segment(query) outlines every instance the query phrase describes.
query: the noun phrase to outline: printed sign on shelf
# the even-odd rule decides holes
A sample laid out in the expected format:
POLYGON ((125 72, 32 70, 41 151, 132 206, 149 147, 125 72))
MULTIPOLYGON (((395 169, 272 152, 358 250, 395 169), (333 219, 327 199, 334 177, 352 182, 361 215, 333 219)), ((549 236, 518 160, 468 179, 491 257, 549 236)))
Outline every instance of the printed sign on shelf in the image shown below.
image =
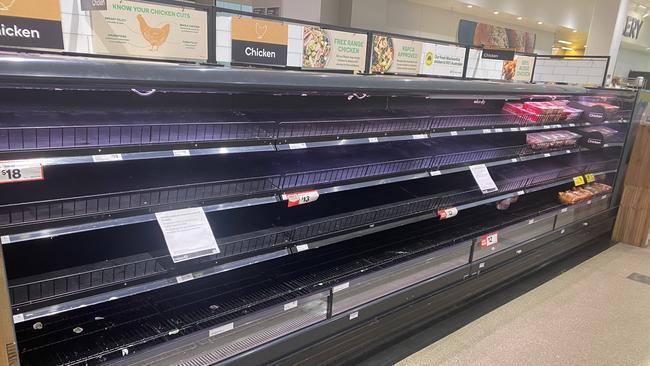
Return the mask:
POLYGON ((577 176, 573 178, 574 185, 577 186, 584 185, 585 183, 584 177, 582 176, 577 176))
POLYGON ((217 243, 205 214, 201 207, 197 207, 163 212, 157 212, 155 215, 163 233, 168 249, 174 263, 188 260, 196 258, 220 253, 217 243))
POLYGON ((285 194, 288 201, 288 207, 292 207, 309 203, 316 201, 319 197, 319 194, 317 190, 313 190, 309 191, 299 192, 285 194))
POLYGON ((207 13, 203 11, 197 11, 187 7, 175 7, 130 0, 106 0, 107 10, 91 12, 94 51, 99 54, 167 59, 202 60, 207 60, 207 13))
POLYGON ((481 55, 481 58, 495 60, 510 61, 514 60, 515 54, 514 49, 484 49, 481 55))
POLYGON ((0 184, 14 183, 43 180, 44 178, 43 169, 42 164, 36 162, 24 161, 18 162, 6 161, 4 162, 0 162, 0 184))
POLYGON ((595 182, 596 178, 595 178, 594 174, 587 174, 585 175, 586 181, 587 183, 591 183, 595 182))
POLYGON ((476 182, 483 194, 490 193, 498 191, 498 188, 494 182, 485 164, 471 165, 469 168, 476 182))
POLYGON ((466 49, 463 47, 452 45, 448 45, 428 43, 422 43, 422 52, 419 73, 423 75, 461 77, 463 72, 464 60, 466 49))
POLYGON ((81 10, 86 11, 94 11, 107 10, 107 0, 81 0, 81 10))
POLYGON ((64 47, 61 20, 61 13, 59 0, 0 0, 0 45, 31 48, 63 49, 64 47))
POLYGON ((324 69, 337 70, 364 71, 365 67, 367 40, 367 35, 363 34, 330 30, 311 26, 303 26, 303 50, 302 69, 324 69))
POLYGON ((496 231, 481 236, 479 239, 479 243, 481 248, 485 248, 494 245, 498 243, 498 231, 496 231))
POLYGON ((284 23, 254 19, 233 17, 231 21, 231 30, 232 34, 231 53, 232 62, 236 62, 250 64, 278 66, 286 67, 287 63, 288 25, 284 23))
POLYGON ((373 35, 372 55, 371 64, 371 73, 389 73, 418 75, 420 68, 420 59, 422 51, 422 42, 381 35, 373 35))

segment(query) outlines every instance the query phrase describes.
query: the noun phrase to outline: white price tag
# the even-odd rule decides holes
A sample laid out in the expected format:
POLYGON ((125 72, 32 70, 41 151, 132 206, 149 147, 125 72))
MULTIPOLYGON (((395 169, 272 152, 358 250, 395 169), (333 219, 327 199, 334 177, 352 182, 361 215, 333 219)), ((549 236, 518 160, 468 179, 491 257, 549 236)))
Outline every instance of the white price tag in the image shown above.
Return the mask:
POLYGON ((510 128, 511 133, 512 132, 516 132, 519 131, 519 128, 510 128))
POLYGON ((209 337, 224 333, 233 329, 234 329, 234 323, 229 323, 210 330, 209 331, 209 337))
POLYGON ((559 232, 562 234, 566 233, 565 232, 565 229, 563 229, 559 232))
POLYGON ((20 313, 22 314, 19 314, 13 315, 13 322, 15 323, 19 323, 24 321, 24 314, 20 313))
POLYGON ((426 134, 416 134, 412 135, 412 138, 415 139, 424 139, 428 138, 428 135, 426 134))
POLYGON ((441 175, 441 171, 437 170, 438 171, 432 171, 430 172, 430 176, 437 176, 441 175))
POLYGON ((310 191, 299 192, 291 193, 287 193, 286 198, 288 201, 288 207, 292 207, 309 203, 316 201, 319 197, 319 194, 317 190, 312 190, 310 191))
POLYGON ((502 133, 503 131, 503 129, 501 128, 496 128, 493 130, 497 133, 502 133))
POLYGON ((604 200, 608 198, 608 195, 603 195, 601 198, 601 200, 604 200))
POLYGON ((297 252, 301 252, 307 250, 309 250, 309 248, 308 244, 300 244, 302 245, 297 245, 296 248, 297 252))
POLYGON ((492 133, 491 132, 491 130, 489 129, 484 129, 482 130, 484 134, 492 133))
POLYGON ((544 125, 543 128, 544 129, 549 129, 552 127, 548 125, 544 125))
POLYGON ((173 150, 173 154, 175 157, 179 157, 190 156, 190 151, 186 149, 181 149, 183 150, 173 150))
POLYGON ((335 293, 343 290, 349 288, 350 284, 351 283, 347 282, 333 287, 332 292, 335 293))
POLYGON ((571 152, 571 150, 566 150, 565 152, 568 154, 572 153, 571 152))
POLYGON ((438 210, 438 215, 440 219, 441 220, 453 217, 457 215, 458 213, 458 209, 455 207, 451 207, 453 208, 442 209, 438 210))
POLYGON ((535 223, 535 219, 532 219, 528 220, 528 223, 529 225, 535 223))
POLYGON ((180 276, 178 276, 177 275, 176 280, 178 284, 189 281, 194 279, 194 277, 192 273, 191 273, 180 276))
POLYGON ((520 131, 526 131, 530 128, 526 127, 522 127, 521 126, 520 131))
POLYGON ((481 262, 479 265, 479 269, 486 267, 485 266, 485 262, 481 262))
POLYGON ((167 246, 174 263, 189 260, 194 258, 216 254, 220 252, 215 238, 213 234, 209 223, 202 208, 198 207, 162 212, 157 212, 155 215, 163 233, 167 246))
POLYGON ((575 124, 573 123, 569 123, 569 127, 575 127, 575 124))
POLYGON ((452 136, 457 136, 458 134, 458 132, 456 131, 451 131, 450 134, 452 136))
POLYGON ((565 213, 568 212, 568 208, 564 208, 560 210, 561 213, 565 213))
POLYGON ((291 150, 304 149, 307 147, 306 143, 293 143, 288 145, 291 150))
POLYGON ((513 158, 512 157, 511 162, 515 163, 519 160, 517 158, 513 158))
POLYGON ((368 141, 371 143, 375 143, 379 142, 378 138, 376 137, 371 137, 367 139, 369 140, 368 141))
POLYGON ((93 162, 104 162, 119 161, 123 161, 122 154, 118 153, 116 154, 107 154, 93 155, 92 158, 93 158, 93 162))
POLYGON ((525 194, 525 191, 523 190, 521 190, 517 192, 517 195, 520 196, 525 194))
POLYGON ((483 194, 494 192, 499 190, 491 177, 489 172, 485 164, 480 164, 478 165, 473 165, 469 167, 472 174, 475 180, 483 194))
POLYGON ((292 309, 297 307, 297 300, 289 303, 284 304, 284 307, 283 307, 285 311, 292 309))
POLYGON ((588 205, 590 205, 592 202, 592 200, 589 200, 585 203, 588 205))
POLYGON ((44 180, 43 167, 39 162, 27 161, 21 161, 15 162, 9 161, 0 162, 0 184, 14 183, 34 181, 44 180))
POLYGON ((358 317, 359 313, 358 312, 354 312, 349 315, 349 320, 352 320, 358 317))
POLYGON ((545 157, 549 157, 552 155, 549 153, 544 153, 543 157, 544 156, 545 157))

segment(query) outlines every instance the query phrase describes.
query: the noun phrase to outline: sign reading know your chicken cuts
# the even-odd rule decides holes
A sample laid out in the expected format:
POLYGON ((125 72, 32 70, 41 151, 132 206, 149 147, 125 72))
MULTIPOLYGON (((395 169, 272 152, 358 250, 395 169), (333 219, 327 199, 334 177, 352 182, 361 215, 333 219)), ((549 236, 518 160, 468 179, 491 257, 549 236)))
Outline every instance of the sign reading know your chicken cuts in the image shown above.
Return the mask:
POLYGON ((93 42, 94 53, 111 55, 161 59, 198 60, 203 61, 207 59, 207 13, 186 7, 167 6, 144 2, 125 0, 106 0, 106 11, 91 11, 93 42))
POLYGON ((233 17, 231 23, 232 40, 231 47, 231 53, 232 62, 256 65, 265 65, 285 67, 287 63, 288 25, 284 23, 252 19, 233 17))
POLYGON ((11 46, 31 48, 64 49, 62 30, 60 6, 59 0, 0 0, 0 46, 11 46))

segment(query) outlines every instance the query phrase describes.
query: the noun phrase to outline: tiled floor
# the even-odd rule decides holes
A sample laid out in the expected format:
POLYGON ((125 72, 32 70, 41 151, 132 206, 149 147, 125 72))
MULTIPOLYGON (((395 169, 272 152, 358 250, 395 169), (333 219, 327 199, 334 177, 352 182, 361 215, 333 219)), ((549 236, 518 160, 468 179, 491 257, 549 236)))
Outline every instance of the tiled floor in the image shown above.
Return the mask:
POLYGON ((570 258, 507 288, 399 343, 366 361, 364 365, 396 364, 400 366, 425 365, 611 365, 650 365, 650 284, 627 278, 632 273, 650 276, 650 250, 618 244, 601 252, 596 248, 589 248, 574 268, 570 258))

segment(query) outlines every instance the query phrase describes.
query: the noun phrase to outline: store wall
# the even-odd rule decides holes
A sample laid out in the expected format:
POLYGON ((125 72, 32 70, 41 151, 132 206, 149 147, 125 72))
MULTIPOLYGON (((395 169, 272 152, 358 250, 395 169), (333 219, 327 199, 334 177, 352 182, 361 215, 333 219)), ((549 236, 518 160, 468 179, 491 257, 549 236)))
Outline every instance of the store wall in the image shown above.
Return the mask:
POLYGON ((536 33, 537 37, 536 42, 535 52, 542 54, 550 54, 555 37, 554 33, 526 28, 506 23, 500 23, 493 20, 470 16, 443 9, 403 0, 354 0, 352 4, 351 26, 424 37, 448 41, 457 41, 457 32, 459 21, 463 19, 483 22, 536 33))
POLYGON ((650 56, 647 52, 621 48, 619 52, 614 72, 615 76, 627 77, 630 70, 631 71, 650 71, 650 56))

